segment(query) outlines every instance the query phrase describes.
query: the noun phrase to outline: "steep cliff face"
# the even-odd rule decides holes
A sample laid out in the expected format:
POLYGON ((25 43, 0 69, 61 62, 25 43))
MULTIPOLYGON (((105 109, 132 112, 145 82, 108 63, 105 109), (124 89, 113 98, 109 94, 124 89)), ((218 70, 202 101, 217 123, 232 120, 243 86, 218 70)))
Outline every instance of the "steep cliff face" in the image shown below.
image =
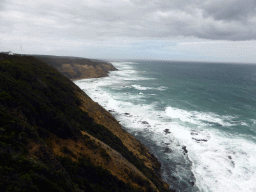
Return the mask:
POLYGON ((36 56, 37 58, 54 67, 65 76, 70 79, 79 79, 94 78, 103 77, 107 76, 108 72, 116 70, 114 66, 109 63, 97 60, 92 60, 83 58, 69 57, 46 56, 36 56))
POLYGON ((117 121, 104 109, 92 100, 71 81, 62 75, 52 67, 33 57, 25 57, 0 55, 0 172, 0 185, 2 191, 45 191, 49 190, 58 191, 154 191, 168 191, 168 185, 161 181, 154 171, 159 165, 155 158, 149 154, 147 149, 132 136, 123 130, 117 121))

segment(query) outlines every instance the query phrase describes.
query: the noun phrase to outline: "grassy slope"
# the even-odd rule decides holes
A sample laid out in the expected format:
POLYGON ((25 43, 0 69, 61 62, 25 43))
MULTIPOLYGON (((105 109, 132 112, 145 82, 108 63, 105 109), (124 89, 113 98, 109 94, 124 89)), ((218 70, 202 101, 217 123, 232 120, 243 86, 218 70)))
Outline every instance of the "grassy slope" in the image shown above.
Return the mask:
MULTIPOLYGON (((47 141, 52 135, 62 140, 69 140, 77 141, 84 139, 80 131, 84 131, 97 138, 119 152, 127 159, 143 172, 146 176, 151 179, 160 191, 166 191, 159 179, 139 160, 122 144, 122 141, 103 126, 98 124, 85 112, 80 109, 81 102, 75 93, 82 91, 69 80, 51 67, 33 57, 24 57, 0 55, 0 165, 0 184, 2 191, 44 191, 50 189, 57 191, 77 191, 81 190, 94 191, 140 191, 139 187, 136 190, 130 185, 119 180, 108 171, 99 166, 94 164, 88 156, 82 155, 76 157, 76 161, 72 160, 69 156, 56 156, 52 151, 51 146, 47 141), (32 155, 30 151, 30 143, 35 143, 39 146, 39 150, 32 155)), ((141 183, 142 189, 153 190, 147 183, 141 183)), ((70 152, 67 148, 63 148, 66 154, 70 152)))

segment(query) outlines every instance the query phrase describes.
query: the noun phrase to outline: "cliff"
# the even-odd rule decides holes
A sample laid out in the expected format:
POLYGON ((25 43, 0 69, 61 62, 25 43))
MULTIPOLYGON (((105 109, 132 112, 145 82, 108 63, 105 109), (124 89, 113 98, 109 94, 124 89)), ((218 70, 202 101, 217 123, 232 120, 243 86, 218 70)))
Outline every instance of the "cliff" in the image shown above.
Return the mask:
POLYGON ((2 191, 45 191, 49 190, 56 191, 121 191, 168 191, 168 185, 162 181, 155 172, 160 166, 155 157, 151 155, 145 147, 131 135, 122 129, 119 123, 103 108, 92 100, 70 80, 62 75, 53 67, 34 57, 28 56, 12 56, 0 54, 0 171, 0 186, 2 191))
POLYGON ((117 69, 114 66, 109 63, 98 60, 92 60, 84 58, 72 57, 68 57, 48 56, 36 56, 38 59, 54 67, 61 73, 68 78, 73 80, 78 79, 94 78, 103 77, 107 76, 109 71, 113 71, 117 69))

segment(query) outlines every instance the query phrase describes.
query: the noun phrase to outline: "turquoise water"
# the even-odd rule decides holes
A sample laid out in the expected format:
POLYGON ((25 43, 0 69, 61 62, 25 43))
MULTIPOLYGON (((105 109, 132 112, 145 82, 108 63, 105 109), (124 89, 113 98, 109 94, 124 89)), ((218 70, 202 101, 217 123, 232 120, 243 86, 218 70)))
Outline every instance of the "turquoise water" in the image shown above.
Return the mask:
POLYGON ((109 77, 74 81, 80 87, 94 100, 110 111, 117 118, 127 131, 134 135, 156 155, 162 164, 162 178, 178 191, 256 191, 256 88, 256 65, 238 64, 210 63, 155 61, 135 61, 131 62, 112 62, 118 70, 110 73, 109 77))

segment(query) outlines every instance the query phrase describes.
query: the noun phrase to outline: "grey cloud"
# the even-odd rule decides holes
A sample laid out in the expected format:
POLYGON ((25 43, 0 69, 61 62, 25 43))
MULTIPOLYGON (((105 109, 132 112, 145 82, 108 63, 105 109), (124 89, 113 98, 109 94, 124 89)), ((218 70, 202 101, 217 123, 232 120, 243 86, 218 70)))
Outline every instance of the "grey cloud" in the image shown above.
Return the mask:
POLYGON ((217 0, 215 1, 207 1, 207 2, 203 4, 203 9, 205 16, 209 17, 208 16, 212 17, 217 20, 234 21, 245 21, 249 18, 253 16, 255 16, 256 6, 256 1, 254 0, 243 0, 245 1, 237 0, 229 0, 223 1, 217 0))
POLYGON ((163 1, 159 0, 130 0, 94 1, 59 1, 41 0, 35 1, 29 0, 18 3, 14 0, 9 0, 12 4, 12 10, 5 7, 6 1, 1 1, 0 6, 0 14, 6 14, 4 18, 2 17, 0 22, 14 27, 8 29, 21 35, 37 36, 41 37, 48 36, 56 36, 56 38, 90 39, 106 39, 118 37, 139 38, 146 38, 155 39, 159 38, 166 39, 170 39, 179 36, 188 36, 206 39, 235 40, 247 40, 256 39, 255 0, 228 0, 224 1, 216 0, 209 0, 205 1, 197 0, 194 1, 184 0, 163 1), (12 16, 7 14, 14 10, 23 14, 22 18, 14 20, 12 16), (1 7, 5 8, 6 13, 1 12, 1 7))
POLYGON ((6 3, 6 0, 2 0, 1 2, 0 0, 0 12, 2 9, 3 11, 6 3))

